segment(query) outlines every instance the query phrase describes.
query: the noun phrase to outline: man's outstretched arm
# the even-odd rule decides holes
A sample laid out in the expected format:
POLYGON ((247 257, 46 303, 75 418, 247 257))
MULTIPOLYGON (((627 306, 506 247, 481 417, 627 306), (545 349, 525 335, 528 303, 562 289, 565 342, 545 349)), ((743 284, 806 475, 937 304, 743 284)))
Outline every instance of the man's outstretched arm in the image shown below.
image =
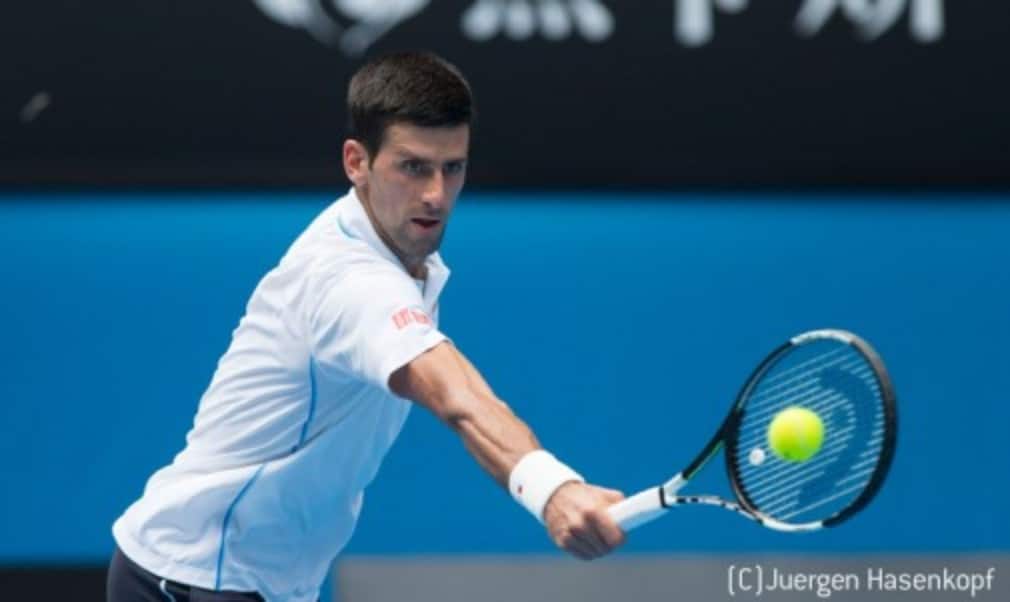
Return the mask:
POLYGON ((473 365, 448 341, 436 345, 390 375, 389 384, 392 391, 427 408, 461 437, 465 446, 483 468, 500 484, 507 489, 545 524, 551 537, 559 547, 584 560, 589 560, 604 555, 623 543, 625 535, 606 513, 606 507, 624 498, 620 492, 582 483, 579 476, 541 449, 535 435, 493 392, 473 365))

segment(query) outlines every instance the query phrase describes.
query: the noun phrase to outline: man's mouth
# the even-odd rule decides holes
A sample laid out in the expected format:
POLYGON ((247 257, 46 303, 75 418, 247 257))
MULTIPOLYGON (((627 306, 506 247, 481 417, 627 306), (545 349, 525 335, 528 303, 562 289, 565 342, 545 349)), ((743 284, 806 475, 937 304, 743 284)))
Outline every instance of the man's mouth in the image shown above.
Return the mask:
POLYGON ((425 229, 431 229, 437 226, 441 221, 437 219, 413 218, 411 221, 416 224, 425 229))

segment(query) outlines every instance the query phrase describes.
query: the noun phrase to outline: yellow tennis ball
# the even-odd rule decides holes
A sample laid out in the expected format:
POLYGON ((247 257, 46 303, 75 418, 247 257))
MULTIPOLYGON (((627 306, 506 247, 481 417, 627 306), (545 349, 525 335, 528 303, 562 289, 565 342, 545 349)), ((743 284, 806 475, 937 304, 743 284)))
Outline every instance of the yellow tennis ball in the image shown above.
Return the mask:
POLYGON ((774 417, 769 426, 767 436, 769 447, 783 460, 794 462, 802 462, 808 460, 820 450, 824 436, 824 425, 818 414, 806 408, 795 406, 791 406, 781 411, 774 417))

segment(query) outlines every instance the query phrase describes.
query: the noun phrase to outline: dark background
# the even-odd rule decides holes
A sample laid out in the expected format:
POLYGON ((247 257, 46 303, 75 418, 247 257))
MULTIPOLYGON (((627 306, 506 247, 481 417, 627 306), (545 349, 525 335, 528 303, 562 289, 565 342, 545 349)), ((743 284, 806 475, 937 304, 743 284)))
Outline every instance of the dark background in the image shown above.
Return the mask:
MULTIPOLYGON (((802 1, 754 2, 739 15, 716 11, 713 42, 689 49, 673 37, 674 4, 670 1, 608 2, 617 26, 611 39, 596 44, 579 37, 550 42, 539 34, 520 42, 501 36, 478 44, 462 35, 459 20, 471 1, 437 1, 378 41, 365 56, 402 48, 430 48, 458 64, 474 85, 480 112, 470 184, 498 188, 667 188, 671 186, 1005 186, 1010 183, 1009 119, 1010 7, 1002 2, 945 2, 946 31, 935 43, 917 42, 909 32, 908 10, 883 36, 869 41, 840 12, 812 39, 797 35, 793 23, 802 1)), ((80 2, 40 0, 6 5, 0 25, 0 183, 62 185, 328 185, 343 182, 337 157, 343 134, 343 95, 348 77, 362 60, 270 19, 249 0, 209 2, 80 2), (33 94, 48 92, 52 104, 27 124, 18 115, 33 94)))

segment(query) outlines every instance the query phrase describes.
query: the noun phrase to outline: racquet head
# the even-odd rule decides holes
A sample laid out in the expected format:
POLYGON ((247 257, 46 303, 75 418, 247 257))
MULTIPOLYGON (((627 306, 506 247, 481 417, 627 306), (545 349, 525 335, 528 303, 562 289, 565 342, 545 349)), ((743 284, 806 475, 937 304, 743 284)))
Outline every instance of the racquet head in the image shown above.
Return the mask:
POLYGON ((868 504, 880 488, 889 470, 895 447, 897 422, 895 396, 891 381, 880 358, 868 343, 851 333, 839 330, 818 330, 798 335, 777 349, 760 364, 742 388, 730 415, 722 427, 727 473, 740 506, 769 527, 784 530, 809 530, 841 524, 868 504), (823 425, 823 440, 817 453, 801 463, 781 458, 771 447, 767 434, 771 421, 780 412, 791 407, 802 407, 817 413, 823 425))

